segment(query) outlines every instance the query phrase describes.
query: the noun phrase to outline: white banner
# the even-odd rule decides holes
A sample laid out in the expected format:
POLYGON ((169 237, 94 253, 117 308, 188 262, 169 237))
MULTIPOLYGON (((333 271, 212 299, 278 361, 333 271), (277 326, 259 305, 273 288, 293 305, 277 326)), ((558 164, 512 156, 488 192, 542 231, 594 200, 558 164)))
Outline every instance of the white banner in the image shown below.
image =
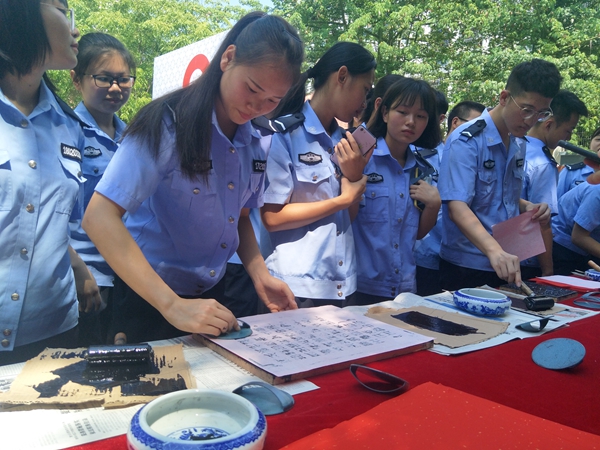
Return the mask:
POLYGON ((152 98, 155 99, 179 88, 187 86, 192 81, 198 78, 207 67, 210 61, 214 56, 226 34, 229 31, 225 31, 218 34, 186 46, 155 58, 154 63, 154 68, 153 89, 152 98))

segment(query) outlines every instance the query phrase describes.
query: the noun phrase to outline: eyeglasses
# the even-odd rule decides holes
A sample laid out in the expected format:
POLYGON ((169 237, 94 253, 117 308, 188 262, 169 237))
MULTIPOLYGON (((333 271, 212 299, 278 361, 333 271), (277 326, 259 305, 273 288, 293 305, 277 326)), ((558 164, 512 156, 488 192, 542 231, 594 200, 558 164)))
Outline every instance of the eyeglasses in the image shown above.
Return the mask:
POLYGON ((70 21, 70 30, 73 32, 75 29, 75 16, 74 9, 61 7, 54 5, 46 3, 41 3, 41 5, 43 5, 56 8, 57 9, 70 21))
POLYGON ((133 87, 136 77, 134 76, 124 76, 114 77, 107 75, 101 75, 83 74, 91 76, 94 80, 95 85, 99 88, 110 88, 115 82, 120 88, 124 89, 133 87))
POLYGON ((403 393, 410 387, 408 382, 394 375, 382 371, 358 364, 350 364, 350 371, 356 380, 363 386, 372 391, 380 393, 403 393))
POLYGON ((521 107, 516 101, 512 95, 510 97, 518 108, 521 110, 521 117, 526 120, 536 116, 538 122, 543 122, 549 119, 553 115, 553 111, 549 108, 545 110, 540 111, 536 111, 530 108, 525 107, 521 107))
POLYGON ((460 121, 467 122, 470 120, 468 119, 466 119, 459 116, 456 116, 456 119, 457 117, 460 121))

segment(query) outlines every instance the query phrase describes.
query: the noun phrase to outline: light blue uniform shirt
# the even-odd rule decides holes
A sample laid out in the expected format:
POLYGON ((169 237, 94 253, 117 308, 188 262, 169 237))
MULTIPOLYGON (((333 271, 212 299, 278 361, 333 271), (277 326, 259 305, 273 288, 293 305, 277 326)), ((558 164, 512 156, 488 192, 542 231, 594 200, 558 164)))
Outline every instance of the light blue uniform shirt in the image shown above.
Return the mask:
POLYGON ((417 236, 420 214, 409 194, 410 180, 414 177, 417 164, 410 147, 407 151, 407 159, 404 167, 391 155, 384 138, 380 137, 377 141, 377 146, 364 171, 368 178, 367 187, 357 216, 353 223, 353 228, 357 253, 358 281, 358 292, 393 298, 401 292, 416 292, 416 267, 412 250, 417 236))
POLYGON ((75 284, 68 251, 69 241, 69 219, 78 196, 83 194, 83 177, 80 163, 84 140, 80 125, 64 113, 43 81, 40 90, 39 102, 27 118, 0 92, 0 329, 3 333, 0 339, 0 351, 7 350, 54 336, 69 330, 77 325, 78 307, 75 284))
POLYGON ((157 161, 151 156, 147 147, 134 138, 126 137, 112 159, 96 189, 100 193, 130 212, 125 224, 145 256, 158 275, 179 295, 196 296, 213 287, 224 275, 227 261, 235 252, 239 244, 238 225, 241 209, 262 206, 266 157, 271 137, 262 138, 250 123, 239 125, 232 143, 221 131, 213 110, 212 121, 212 167, 208 174, 208 184, 199 176, 193 180, 186 178, 180 170, 180 160, 175 147, 175 127, 170 113, 165 113, 160 151, 157 161))
MULTIPOLYGON (((522 192, 520 197, 535 204, 540 203, 547 203, 553 216, 557 213, 557 196, 556 192, 558 177, 558 171, 556 163, 552 157, 549 150, 544 151, 545 144, 537 138, 528 136, 526 146, 526 156, 522 192)), ((533 257, 521 262, 522 265, 532 267, 539 267, 539 263, 537 257, 533 257)))
POLYGON ((559 199, 566 193, 578 185, 586 182, 588 176, 592 174, 594 170, 582 162, 581 163, 566 166, 559 172, 557 190, 557 197, 559 199))
POLYGON ((491 226, 519 215, 519 201, 522 188, 523 170, 526 149, 524 141, 511 136, 508 152, 507 152, 497 129, 488 112, 484 111, 480 117, 461 126, 449 138, 446 144, 442 161, 438 187, 443 204, 442 222, 443 233, 440 257, 458 266, 487 271, 494 271, 487 257, 468 240, 449 217, 448 202, 452 200, 464 201, 491 235, 491 226), (470 138, 460 133, 479 120, 485 120, 486 126, 481 132, 470 138))
MULTIPOLYGON (((436 223, 426 236, 415 242, 414 253, 416 265, 434 270, 439 270, 441 239, 442 241, 442 208, 440 208, 436 223)), ((436 147, 437 153, 426 160, 438 170, 438 175, 428 183, 436 186, 439 179, 439 174, 443 152, 444 144, 443 142, 436 147)))
POLYGON ((571 242, 571 235, 575 223, 590 233, 591 237, 600 243, 600 185, 591 185, 587 182, 578 185, 567 192, 564 196, 559 199, 558 210, 558 215, 552 218, 552 228, 554 241, 563 246, 581 255, 589 255, 586 251, 577 246, 571 242))
MULTIPOLYGON (((116 131, 114 140, 107 135, 102 130, 82 102, 74 109, 77 114, 88 126, 84 127, 85 143, 82 165, 84 175, 86 179, 84 186, 84 209, 86 208, 96 187, 109 163, 118 147, 118 142, 126 126, 124 122, 115 115, 113 119, 116 131)), ((114 273, 81 227, 81 219, 70 222, 71 234, 71 244, 86 264, 94 276, 99 286, 112 286, 114 273)))
MULTIPOLYGON (((316 299, 342 300, 356 290, 356 267, 353 235, 348 210, 343 210, 305 226, 294 229, 269 233, 264 229, 261 235, 261 249, 270 273, 286 282, 296 297, 316 299)), ((270 204, 309 203, 337 197, 340 192, 340 181, 330 157, 336 143, 340 141, 342 135, 340 127, 329 137, 309 103, 305 102, 302 111, 306 120, 290 132, 274 134, 267 166, 267 186, 263 201, 270 204)))

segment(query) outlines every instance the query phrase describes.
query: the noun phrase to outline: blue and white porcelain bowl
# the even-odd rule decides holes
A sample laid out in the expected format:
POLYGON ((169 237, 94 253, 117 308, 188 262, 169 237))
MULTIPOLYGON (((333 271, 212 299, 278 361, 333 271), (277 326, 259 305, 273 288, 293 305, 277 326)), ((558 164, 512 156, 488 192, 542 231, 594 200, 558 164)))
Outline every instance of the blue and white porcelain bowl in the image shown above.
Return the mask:
POLYGON ((590 269, 586 271, 585 274, 588 278, 594 281, 600 281, 600 272, 590 269))
POLYGON ((267 425, 264 415, 250 402, 241 396, 228 392, 204 389, 190 389, 167 394, 152 401, 140 409, 133 417, 127 435, 128 450, 260 450, 264 446, 267 425))
POLYGON ((472 288, 465 288, 454 292, 453 297, 454 303, 460 308, 474 314, 489 316, 497 316, 505 314, 511 306, 511 302, 506 295, 501 293, 484 289, 472 288))

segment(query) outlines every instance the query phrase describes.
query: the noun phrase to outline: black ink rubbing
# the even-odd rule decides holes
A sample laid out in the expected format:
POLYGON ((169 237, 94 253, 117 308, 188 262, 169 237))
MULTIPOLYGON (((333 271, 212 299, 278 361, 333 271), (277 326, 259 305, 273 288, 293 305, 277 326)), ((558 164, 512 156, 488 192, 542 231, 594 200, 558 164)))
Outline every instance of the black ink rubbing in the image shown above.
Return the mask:
POLYGON ((463 336, 471 334, 484 334, 478 332, 478 329, 473 327, 453 322, 440 318, 427 315, 417 311, 408 311, 410 312, 401 313, 396 315, 392 315, 392 317, 413 326, 431 331, 453 336, 463 336))

